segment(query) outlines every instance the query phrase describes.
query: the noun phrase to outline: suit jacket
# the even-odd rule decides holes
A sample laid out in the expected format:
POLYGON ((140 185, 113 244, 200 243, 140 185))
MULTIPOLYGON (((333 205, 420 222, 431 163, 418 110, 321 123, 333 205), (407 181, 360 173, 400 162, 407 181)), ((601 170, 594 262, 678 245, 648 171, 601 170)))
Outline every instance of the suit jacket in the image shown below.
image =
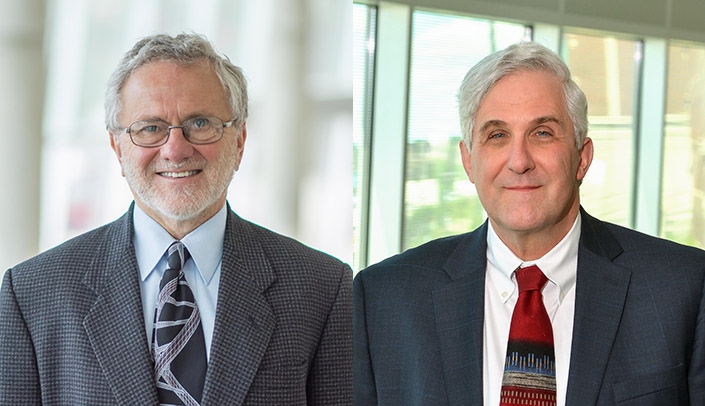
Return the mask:
MULTIPOLYGON (((0 294, 0 405, 154 405, 158 404, 152 360, 144 327, 137 263, 132 240, 133 230, 132 209, 119 220, 71 240, 7 271, 0 294)), ((352 343, 351 296, 352 272, 348 266, 333 258, 246 221, 229 210, 226 226, 219 291, 210 357, 201 405, 346 405, 352 403, 352 343)))
MULTIPOLYGON (((592 218, 583 211, 577 270, 575 314, 566 405, 705 405, 705 252, 649 236, 592 218)), ((361 271, 354 280, 354 396, 356 405, 483 405, 483 329, 487 223, 473 232, 432 241, 361 271)))

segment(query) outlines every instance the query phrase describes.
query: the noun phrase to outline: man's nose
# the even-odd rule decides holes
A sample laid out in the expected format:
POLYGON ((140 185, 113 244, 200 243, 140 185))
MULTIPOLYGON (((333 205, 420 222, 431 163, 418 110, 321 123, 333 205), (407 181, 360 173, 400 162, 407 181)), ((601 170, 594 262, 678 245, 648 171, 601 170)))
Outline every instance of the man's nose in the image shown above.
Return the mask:
POLYGON ((170 126, 168 129, 168 138, 166 143, 161 146, 160 153, 164 158, 177 162, 189 157, 193 154, 193 146, 186 137, 182 126, 170 126))
POLYGON ((510 170, 516 173, 521 174, 533 169, 534 165, 534 161, 532 155, 530 146, 528 140, 524 137, 514 137, 510 145, 508 160, 507 165, 510 170))

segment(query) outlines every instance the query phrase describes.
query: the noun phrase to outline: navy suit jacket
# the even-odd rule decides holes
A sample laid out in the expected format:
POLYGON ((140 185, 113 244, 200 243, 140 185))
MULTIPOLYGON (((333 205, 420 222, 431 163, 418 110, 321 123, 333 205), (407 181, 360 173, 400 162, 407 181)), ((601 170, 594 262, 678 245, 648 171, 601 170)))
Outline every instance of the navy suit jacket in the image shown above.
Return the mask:
MULTIPOLYGON (((154 405, 158 403, 151 356, 145 331, 139 284, 139 273, 132 240, 133 225, 132 210, 117 221, 69 241, 7 271, 0 292, 0 405, 154 405)), ((349 267, 336 259, 241 219, 228 210, 214 329, 202 405, 349 405, 352 401, 352 273, 349 267)))
MULTIPOLYGON (((582 210, 582 225, 578 256, 574 324, 566 405, 704 405, 705 399, 705 252, 652 237, 621 227, 596 220, 582 210)), ((354 396, 356 405, 483 405, 483 329, 487 223, 473 232, 432 241, 365 269, 356 276, 354 283, 354 396)))

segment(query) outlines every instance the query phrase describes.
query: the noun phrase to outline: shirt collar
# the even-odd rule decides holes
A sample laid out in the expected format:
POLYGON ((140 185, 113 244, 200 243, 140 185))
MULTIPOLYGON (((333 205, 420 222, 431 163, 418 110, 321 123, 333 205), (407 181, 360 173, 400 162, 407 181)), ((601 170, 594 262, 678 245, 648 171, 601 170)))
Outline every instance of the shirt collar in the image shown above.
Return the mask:
POLYGON ((542 257, 535 261, 523 264, 521 266, 537 265, 544 273, 548 279, 560 287, 561 296, 561 300, 567 292, 575 283, 577 272, 577 259, 581 226, 581 217, 579 212, 572 227, 566 236, 550 251, 542 257))
POLYGON ((501 240, 492 227, 492 223, 488 220, 487 249, 488 262, 501 273, 502 277, 495 282, 499 284, 498 288, 511 292, 514 288, 512 277, 513 272, 520 267, 536 265, 542 270, 549 280, 560 288, 560 298, 562 299, 575 283, 577 272, 577 257, 581 226, 581 216, 579 212, 573 225, 564 238, 546 254, 537 260, 524 262, 513 253, 501 240))
MULTIPOLYGON (((181 240, 187 248, 205 284, 209 284, 221 260, 227 214, 227 208, 225 204, 214 216, 187 235, 181 240)), ((135 234, 134 239, 135 251, 140 273, 141 280, 144 281, 156 268, 164 256, 167 249, 175 240, 162 226, 144 212, 139 206, 135 205, 133 216, 135 234)))

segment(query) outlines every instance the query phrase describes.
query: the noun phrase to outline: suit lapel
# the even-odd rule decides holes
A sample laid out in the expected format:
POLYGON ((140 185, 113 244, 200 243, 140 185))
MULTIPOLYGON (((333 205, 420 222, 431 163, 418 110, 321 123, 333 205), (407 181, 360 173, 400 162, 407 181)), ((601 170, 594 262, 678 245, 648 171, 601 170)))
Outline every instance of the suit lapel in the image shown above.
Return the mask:
POLYGON ((595 404, 599 393, 606 368, 622 315, 631 276, 631 271, 611 262, 623 251, 621 247, 604 225, 583 211, 582 216, 581 242, 579 247, 576 286, 576 297, 570 369, 567 392, 567 404, 595 404))
POLYGON ((443 368, 443 375, 448 396, 448 403, 452 405, 483 405, 483 341, 484 293, 486 262, 486 245, 487 223, 482 227, 466 236, 446 262, 444 268, 451 280, 448 284, 435 290, 433 296, 436 324, 443 368))
POLYGON ((132 240, 132 209, 123 218, 108 226, 101 251, 97 253, 93 264, 84 276, 84 283, 92 289, 97 295, 95 303, 84 319, 84 327, 96 357, 118 403, 123 404, 157 404, 157 394, 154 382, 153 367, 145 333, 139 283, 139 273, 132 240))
POLYGON ((238 405, 243 403, 267 348, 275 325, 275 318, 263 292, 274 282, 274 273, 262 248, 250 225, 239 218, 229 210, 225 234, 217 308, 208 370, 204 389, 203 404, 226 402, 233 405, 238 405))

